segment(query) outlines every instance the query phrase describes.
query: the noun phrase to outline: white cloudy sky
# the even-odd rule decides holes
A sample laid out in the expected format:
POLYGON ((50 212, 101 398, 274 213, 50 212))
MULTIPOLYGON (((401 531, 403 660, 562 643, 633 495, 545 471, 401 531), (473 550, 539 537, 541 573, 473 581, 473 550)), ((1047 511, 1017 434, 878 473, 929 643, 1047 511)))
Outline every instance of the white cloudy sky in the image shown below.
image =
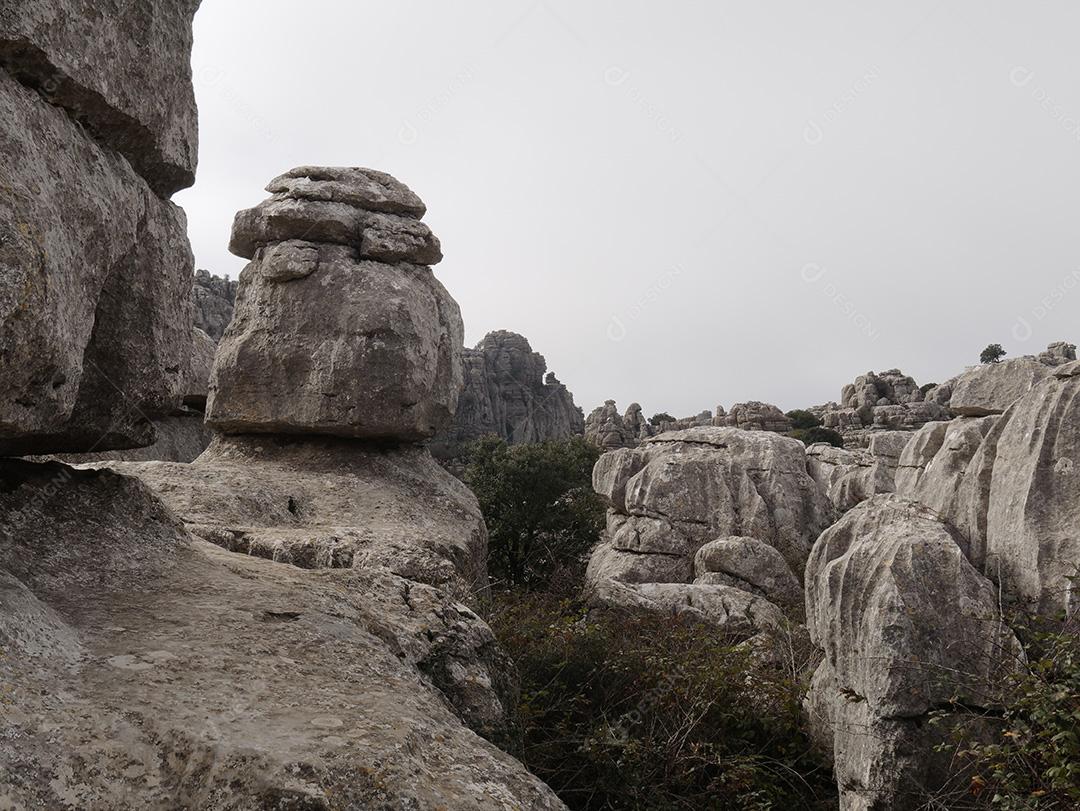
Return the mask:
POLYGON ((388 171, 421 194, 447 257, 435 270, 462 307, 470 346, 493 328, 522 332, 588 411, 608 397, 682 415, 753 398, 790 408, 837 398, 841 385, 863 371, 899 366, 921 382, 942 380, 974 361, 987 342, 999 341, 1013 354, 1038 351, 1053 339, 1080 340, 1080 182, 1080 4, 929 0, 898 3, 573 0, 309 0, 205 0, 196 18, 193 64, 201 120, 199 181, 176 198, 186 208, 198 266, 235 276, 244 264, 225 250, 234 212, 262 200, 268 179, 297 164, 361 165, 388 171))

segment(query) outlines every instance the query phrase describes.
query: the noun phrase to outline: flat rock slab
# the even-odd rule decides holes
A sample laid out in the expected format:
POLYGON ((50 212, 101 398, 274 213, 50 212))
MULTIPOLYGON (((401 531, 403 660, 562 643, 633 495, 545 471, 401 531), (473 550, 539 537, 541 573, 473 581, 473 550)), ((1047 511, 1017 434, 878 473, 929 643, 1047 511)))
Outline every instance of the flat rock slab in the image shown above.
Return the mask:
POLYGON ((72 470, 61 465, 4 464, 0 543, 0 673, 6 696, 0 716, 0 806, 123 810, 137 807, 357 809, 361 808, 562 809, 554 795, 518 763, 465 727, 443 691, 429 636, 460 640, 447 630, 454 604, 431 589, 380 571, 310 571, 234 554, 192 539, 138 481, 106 472, 72 470), (34 511, 32 493, 64 475, 64 485, 44 512, 34 511), (6 617, 18 617, 20 633, 12 637, 6 617), (28 505, 34 524, 18 524, 28 505))

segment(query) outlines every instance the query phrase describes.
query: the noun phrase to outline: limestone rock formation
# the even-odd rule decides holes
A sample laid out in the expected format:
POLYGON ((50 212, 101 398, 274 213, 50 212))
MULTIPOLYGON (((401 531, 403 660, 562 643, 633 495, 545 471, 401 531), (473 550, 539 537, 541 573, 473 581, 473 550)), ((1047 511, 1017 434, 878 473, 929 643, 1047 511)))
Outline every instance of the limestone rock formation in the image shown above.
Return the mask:
POLYGON ((730 634, 751 637, 763 632, 778 631, 784 627, 785 621, 783 612, 770 601, 747 590, 722 584, 693 584, 658 582, 629 583, 612 580, 605 580, 597 583, 589 596, 590 605, 597 608, 619 608, 646 611, 674 616, 686 621, 705 624, 730 634))
POLYGON ((866 449, 842 449, 823 443, 816 443, 807 448, 807 468, 810 475, 825 491, 836 508, 842 512, 850 509, 860 502, 875 494, 893 492, 895 488, 893 474, 885 464, 866 449))
MULTIPOLYGON (((769 582, 778 584, 801 572, 814 539, 833 520, 833 509, 824 492, 807 473, 805 451, 801 442, 769 432, 710 427, 701 427, 658 435, 646 441, 640 448, 616 450, 602 455, 593 471, 593 487, 610 505, 604 539, 593 551, 585 579, 594 589, 611 580, 634 584, 667 582, 695 586, 737 587, 756 595, 766 595, 762 567, 777 564, 769 582), (750 551, 743 542, 738 548, 748 557, 745 568, 730 567, 731 580, 721 584, 705 574, 722 568, 710 569, 712 557, 702 558, 697 569, 704 580, 693 585, 696 556, 707 543, 732 536, 753 539, 777 551, 775 556, 754 553, 755 565, 750 565, 750 551)), ((694 587, 664 592, 695 595, 694 587)))
MULTIPOLYGON (((180 404, 181 374, 190 351, 190 283, 192 259, 183 211, 158 195, 131 166, 123 133, 108 128, 115 111, 93 93, 93 82, 109 79, 100 63, 69 65, 76 78, 59 69, 59 96, 43 95, 32 88, 50 53, 64 56, 63 44, 102 15, 84 3, 59 14, 52 3, 5 4, 0 20, 0 143, 5 159, 0 166, 0 289, 0 354, 4 359, 5 384, 0 395, 0 453, 15 454, 100 450, 148 445, 155 439, 151 419, 167 414, 180 404), (70 117, 82 108, 65 93, 69 90, 81 100, 96 99, 97 138, 70 117), (37 48, 16 32, 25 28, 45 38, 37 48)), ((191 4, 166 1, 144 16, 165 26, 175 10, 191 4)), ((162 79, 153 97, 167 96, 187 70, 162 79)), ((177 42, 178 51, 163 53, 160 58, 186 63, 189 52, 177 42)), ((108 52, 109 44, 93 35, 83 42, 108 52)), ((139 59, 136 74, 151 60, 139 59)))
POLYGON ((499 436, 511 444, 563 439, 584 433, 584 417, 567 388, 551 373, 547 371, 545 357, 533 351, 527 339, 513 332, 497 331, 489 333, 474 349, 464 349, 464 387, 458 399, 457 409, 452 426, 438 436, 433 445, 440 446, 439 455, 453 455, 464 444, 488 435, 499 436))
POLYGON ((730 586, 748 593, 760 595, 783 609, 790 616, 801 619, 803 611, 803 590, 801 582, 781 555, 774 547, 754 538, 735 536, 729 536, 708 542, 697 551, 694 561, 695 584, 721 585, 730 586))
MULTIPOLYGON (((927 725, 928 712, 956 705, 993 711, 1003 708, 1002 684, 1023 662, 1023 652, 1014 635, 1000 619, 994 585, 970 564, 953 531, 929 509, 895 495, 877 495, 856 507, 818 538, 806 568, 806 610, 811 637, 826 656, 815 675, 807 705, 820 739, 833 750, 842 809, 918 809, 945 776, 945 764, 933 749, 949 729, 927 725)), ((958 724, 971 717, 963 714, 954 719, 958 724)))
POLYGON ((1077 359, 1076 352, 1076 345, 1065 341, 1060 341, 1049 344, 1046 350, 1035 357, 1042 364, 1053 367, 1059 366, 1077 359))
POLYGON ((208 271, 200 269, 196 271, 192 287, 194 314, 194 326, 202 330, 216 343, 221 339, 233 316, 238 281, 211 275, 208 271))
POLYGON ((963 416, 983 416, 1002 413, 1009 405, 1032 389, 1039 381, 1049 376, 1053 372, 1044 364, 1030 358, 1017 358, 996 363, 982 364, 960 375, 954 385, 949 405, 950 411, 963 416))
POLYGON ((193 184, 197 155, 197 114, 191 79, 192 20, 201 0, 161 0, 134 11, 116 0, 62 0, 1 0, 0 5, 0 68, 54 107, 64 111, 108 150, 122 156, 161 198, 193 184))
POLYGON ((415 245, 406 237, 422 228, 417 217, 423 205, 404 185, 374 170, 326 167, 300 167, 267 187, 280 190, 266 203, 237 215, 230 248, 253 261, 241 273, 234 318, 221 341, 209 387, 207 423, 224 433, 323 434, 356 438, 413 441, 428 439, 450 423, 463 382, 461 356, 463 329, 459 308, 424 263, 439 259, 428 247, 415 245), (409 221, 407 230, 387 231, 386 217, 409 221))
POLYGON ((929 423, 916 432, 902 454, 896 476, 896 492, 930 507, 942 517, 959 525, 963 524, 957 499, 970 463, 986 435, 998 420, 997 416, 964 417, 950 421, 929 423))
POLYGON ((716 415, 712 421, 713 425, 739 428, 745 430, 771 431, 781 433, 786 433, 792 429, 792 421, 775 405, 758 401, 734 404, 730 411, 725 413, 722 407, 718 407, 716 415))
POLYGON ((638 436, 628 429, 618 409, 614 400, 607 400, 604 405, 593 410, 585 420, 584 429, 585 438, 605 450, 635 447, 639 442, 638 436))
POLYGON ((840 401, 809 409, 821 419, 824 426, 840 433, 844 438, 845 446, 849 448, 866 447, 874 433, 882 431, 913 431, 930 421, 948 419, 950 414, 938 395, 934 399, 926 400, 927 389, 919 387, 914 380, 896 368, 879 373, 869 372, 856 378, 854 382, 843 387, 840 401))
POLYGON ((314 571, 237 555, 191 538, 172 514, 138 481, 111 473, 8 460, 0 463, 0 593, 0 674, 7 711, 0 714, 0 797, 8 807, 126 809, 135 807, 250 808, 563 808, 552 792, 514 760, 463 726, 462 719, 485 733, 496 700, 513 686, 499 680, 499 654, 487 627, 474 613, 436 589, 373 567, 314 571))
POLYGON ((999 584, 1006 595, 1046 615, 1076 611, 1076 593, 1073 581, 1080 567, 1080 476, 1080 362, 1074 361, 1057 368, 1023 397, 1013 403, 988 431, 966 469, 954 498, 953 520, 969 541, 971 560, 999 584))
POLYGON ((408 445, 390 449, 338 438, 259 435, 237 436, 217 435, 206 452, 189 465, 172 463, 108 463, 114 470, 138 476, 151 487, 195 535, 236 552, 308 568, 384 567, 400 576, 443 588, 460 600, 486 587, 486 531, 474 495, 438 465, 424 448, 408 445))

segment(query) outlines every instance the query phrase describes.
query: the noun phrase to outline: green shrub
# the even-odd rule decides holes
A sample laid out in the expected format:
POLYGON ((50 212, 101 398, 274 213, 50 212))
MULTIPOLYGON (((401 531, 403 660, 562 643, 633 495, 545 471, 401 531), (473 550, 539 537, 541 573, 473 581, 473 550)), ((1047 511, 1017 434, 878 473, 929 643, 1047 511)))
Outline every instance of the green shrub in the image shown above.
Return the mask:
POLYGON ((789 411, 786 415, 792 422, 792 428, 796 430, 811 429, 822 425, 821 420, 810 411, 799 409, 789 411))
POLYGON ((658 429, 662 424, 667 423, 675 422, 675 418, 666 412, 660 412, 650 417, 648 421, 651 426, 658 429))
MULTIPOLYGON (((605 506, 591 488, 591 474, 600 450, 580 438, 533 444, 508 445, 501 439, 491 437, 470 445, 464 480, 477 496, 489 531, 488 569, 496 588, 520 587, 528 589, 549 587, 563 574, 581 571, 580 559, 595 543, 603 527, 605 506)), ((569 582, 561 584, 564 590, 572 590, 578 584, 569 582)))
POLYGON ((843 437, 837 432, 831 429, 819 426, 803 429, 792 430, 789 435, 801 441, 807 446, 817 443, 827 443, 836 447, 843 448, 843 437))
POLYGON ((984 348, 980 355, 980 363, 986 364, 999 362, 1007 353, 999 343, 993 343, 984 348))
POLYGON ((1012 811, 1074 811, 1080 807, 1080 637, 1075 630, 1028 632, 1025 646, 1029 665, 1009 684, 1011 700, 1000 719, 993 719, 1001 732, 993 741, 967 739, 960 735, 938 749, 953 752, 956 765, 966 771, 966 794, 982 807, 1012 811))
POLYGON ((574 811, 601 809, 834 809, 837 802, 831 772, 820 762, 800 724, 802 689, 793 679, 791 667, 764 663, 730 638, 700 626, 693 627, 667 616, 606 611, 586 615, 582 604, 535 593, 496 595, 490 622, 502 645, 517 664, 522 684, 521 713, 524 730, 523 749, 514 753, 574 811))

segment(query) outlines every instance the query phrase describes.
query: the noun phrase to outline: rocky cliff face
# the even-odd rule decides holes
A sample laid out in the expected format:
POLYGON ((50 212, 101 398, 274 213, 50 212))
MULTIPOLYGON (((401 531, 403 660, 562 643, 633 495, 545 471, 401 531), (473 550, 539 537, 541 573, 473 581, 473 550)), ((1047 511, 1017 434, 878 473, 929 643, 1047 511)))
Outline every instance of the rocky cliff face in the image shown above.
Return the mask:
POLYGON ((153 419, 179 407, 184 370, 189 358, 191 257, 183 211, 167 200, 171 193, 193 182, 197 129, 190 75, 191 22, 198 0, 167 0, 136 14, 83 1, 5 0, 0 3, 0 143, 5 159, 0 167, 0 313, 0 346, 5 382, 0 398, 0 453, 42 453, 136 447, 154 442, 153 419))
POLYGON ((233 315, 238 281, 211 275, 207 270, 198 269, 195 275, 192 287, 194 318, 194 326, 202 330, 215 342, 219 342, 233 315))
POLYGON ((464 444, 489 435, 499 436, 510 443, 540 442, 580 435, 585 431, 582 410, 574 404, 573 396, 554 374, 547 371, 545 357, 533 351, 526 337, 507 331, 490 332, 474 349, 464 349, 464 385, 458 398, 457 412, 449 429, 441 433, 432 444, 439 456, 454 456, 464 444))

